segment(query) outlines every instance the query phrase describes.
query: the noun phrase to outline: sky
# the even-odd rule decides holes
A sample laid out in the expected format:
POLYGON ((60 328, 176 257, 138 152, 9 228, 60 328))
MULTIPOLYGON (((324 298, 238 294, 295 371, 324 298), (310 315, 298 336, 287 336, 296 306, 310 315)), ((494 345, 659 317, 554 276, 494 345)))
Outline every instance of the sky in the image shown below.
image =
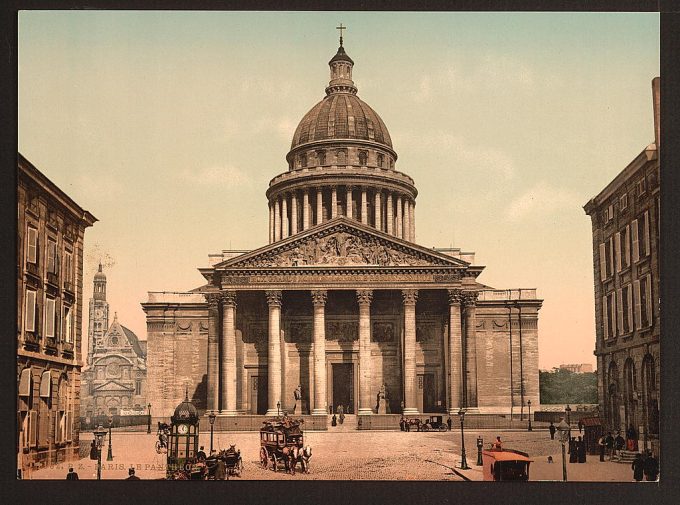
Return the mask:
POLYGON ((546 369, 565 363, 596 363, 591 221, 581 208, 653 140, 651 79, 659 74, 659 15, 654 13, 488 13, 63 11, 21 11, 19 17, 19 151, 57 185, 100 220, 85 234, 84 309, 92 293, 92 279, 101 258, 108 278, 107 298, 119 321, 145 340, 147 327, 141 306, 150 291, 185 291, 204 284, 197 268, 208 265, 208 254, 227 249, 253 249, 268 243, 268 209, 265 194, 270 179, 288 169, 285 159, 298 121, 322 98, 329 79, 328 62, 338 48, 338 23, 345 24, 344 47, 355 63, 353 74, 359 97, 380 114, 390 133, 398 158, 395 168, 413 177, 419 192, 416 207, 416 242, 426 247, 457 247, 476 253, 475 263, 487 266, 478 281, 497 288, 536 288, 544 303, 539 315, 539 368, 546 369))

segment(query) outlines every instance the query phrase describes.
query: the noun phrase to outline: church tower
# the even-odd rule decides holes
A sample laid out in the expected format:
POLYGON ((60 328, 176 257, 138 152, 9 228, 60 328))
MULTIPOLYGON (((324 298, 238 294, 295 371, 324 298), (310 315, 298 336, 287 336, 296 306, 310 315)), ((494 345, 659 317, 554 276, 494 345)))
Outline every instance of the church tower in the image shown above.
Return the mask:
POLYGON ((93 296, 89 302, 89 315, 88 348, 87 364, 91 366, 93 354, 96 348, 100 343, 109 326, 109 306, 106 300, 106 276, 103 272, 101 263, 100 262, 98 270, 94 277, 93 284, 93 296))

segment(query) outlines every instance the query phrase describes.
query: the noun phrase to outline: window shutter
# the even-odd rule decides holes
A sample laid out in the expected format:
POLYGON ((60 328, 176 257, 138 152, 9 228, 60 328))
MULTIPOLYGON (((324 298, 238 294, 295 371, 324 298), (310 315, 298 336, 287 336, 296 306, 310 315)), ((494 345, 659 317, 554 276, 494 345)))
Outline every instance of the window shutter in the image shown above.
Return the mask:
POLYGON ((603 328, 604 332, 603 339, 607 339, 609 334, 608 329, 608 317, 607 302, 607 298, 605 295, 602 300, 603 328))
POLYGON ((35 308, 36 292, 31 290, 26 290, 25 316, 24 327, 25 331, 34 332, 35 330, 35 308))
POLYGON ((29 446, 32 447, 37 445, 37 429, 38 425, 37 418, 37 411, 31 410, 29 414, 28 428, 29 436, 29 446))
POLYGON ((629 331, 633 331, 633 303, 632 299, 633 295, 632 290, 630 285, 629 284, 627 291, 628 308, 627 313, 628 323, 628 327, 629 331))
POLYGON ((646 291, 647 297, 646 295, 647 318, 650 327, 653 323, 652 300, 653 300, 652 291, 651 279, 651 275, 647 275, 644 280, 646 284, 646 291))
POLYGON ((622 264, 621 257, 622 259, 621 250, 621 233, 617 232, 615 235, 615 248, 616 268, 616 272, 620 272, 622 268, 622 264))
POLYGON ((27 252, 27 261, 31 263, 36 263, 37 259, 37 230, 33 228, 29 227, 27 233, 28 237, 27 244, 28 249, 27 252))
POLYGON ((54 439, 55 443, 61 443, 62 441, 61 437, 60 422, 60 412, 57 412, 55 416, 54 417, 54 439))
POLYGON ((45 305, 45 337, 55 337, 55 300, 51 298, 46 298, 45 305))
POLYGON ((617 312, 617 323, 618 331, 619 335, 623 334, 623 328, 624 330, 623 321, 623 311, 622 294, 622 290, 618 289, 616 293, 617 297, 616 296, 617 312))
POLYGON ((599 245, 600 267, 600 276, 602 282, 606 279, 606 256, 605 245, 606 244, 602 243, 599 245))
POLYGON ((640 286, 640 280, 635 280, 634 283, 634 293, 635 319, 635 328, 640 330, 641 326, 641 306, 640 299, 641 301, 640 286))
POLYGON ((626 228, 624 244, 625 258, 625 262, 626 268, 630 266, 631 259, 630 252, 630 225, 627 225, 626 228))
POLYGON ((650 255, 650 235, 649 216, 649 212, 645 210, 644 217, 645 224, 644 231, 644 238, 643 236, 644 243, 645 255, 650 255))
POLYGON ((609 205, 608 210, 608 220, 612 220, 614 215, 613 209, 613 205, 609 205))
POLYGON ((609 246, 609 264, 608 275, 612 275, 614 271, 614 242, 613 237, 608 238, 609 246))
POLYGON ((617 331, 617 322, 616 301, 616 297, 613 291, 610 296, 611 303, 610 308, 611 318, 612 324, 611 335, 616 337, 617 331))
POLYGON ((25 368, 20 375, 20 381, 18 391, 18 396, 30 397, 32 392, 31 390, 32 384, 32 377, 30 368, 25 368))
POLYGON ((633 262, 639 262, 639 251, 638 228, 638 219, 632 221, 631 225, 632 239, 632 252, 633 262))

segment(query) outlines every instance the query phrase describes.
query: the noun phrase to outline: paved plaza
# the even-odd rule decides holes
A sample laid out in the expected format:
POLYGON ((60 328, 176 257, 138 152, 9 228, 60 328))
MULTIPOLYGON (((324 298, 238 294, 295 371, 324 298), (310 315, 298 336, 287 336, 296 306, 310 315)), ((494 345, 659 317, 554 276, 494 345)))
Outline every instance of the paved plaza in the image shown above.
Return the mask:
MULTIPOLYGON (((467 460, 472 469, 460 471, 460 432, 427 432, 357 431, 335 432, 331 429, 327 432, 305 432, 305 443, 313 448, 310 474, 297 474, 293 476, 260 468, 259 462, 259 434, 255 432, 222 432, 214 434, 214 445, 218 450, 234 443, 241 451, 245 467, 240 480, 423 480, 450 481, 482 480, 481 467, 476 466, 476 440, 478 435, 482 436, 486 446, 500 434, 506 448, 515 448, 529 453, 533 461, 530 471, 531 480, 562 480, 561 447, 557 440, 550 440, 547 431, 500 431, 482 430, 466 433, 467 460), (549 454, 553 457, 554 463, 547 463, 549 454)), ((134 465, 138 476, 143 479, 162 479, 165 475, 165 454, 156 454, 154 447, 156 435, 143 432, 119 432, 113 431, 113 461, 106 462, 107 444, 102 451, 102 479, 122 479, 128 476, 128 468, 134 465)), ((586 464, 567 464, 569 481, 609 481, 628 482, 633 479, 629 465, 612 462, 599 462, 598 456, 589 456, 586 464)), ((68 471, 69 463, 32 472, 31 479, 63 479, 68 471)), ((96 479, 96 461, 85 458, 72 464, 82 479, 96 479)), ((208 450, 210 443, 210 432, 201 434, 200 443, 208 450)), ((81 443, 89 445, 88 433, 83 433, 81 443)))

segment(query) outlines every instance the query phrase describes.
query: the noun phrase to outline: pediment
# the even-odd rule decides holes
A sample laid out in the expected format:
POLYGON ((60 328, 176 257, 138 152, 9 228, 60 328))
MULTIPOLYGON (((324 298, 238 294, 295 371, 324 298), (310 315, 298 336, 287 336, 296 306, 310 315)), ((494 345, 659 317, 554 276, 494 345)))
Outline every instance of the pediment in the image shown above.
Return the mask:
POLYGON ((470 265, 463 261, 394 237, 346 218, 342 217, 327 222, 278 242, 218 264, 214 268, 220 270, 248 268, 331 267, 455 267, 466 268, 470 265))
POLYGON ((99 386, 95 387, 95 392, 128 392, 133 390, 132 386, 126 386, 116 381, 109 381, 99 386))

